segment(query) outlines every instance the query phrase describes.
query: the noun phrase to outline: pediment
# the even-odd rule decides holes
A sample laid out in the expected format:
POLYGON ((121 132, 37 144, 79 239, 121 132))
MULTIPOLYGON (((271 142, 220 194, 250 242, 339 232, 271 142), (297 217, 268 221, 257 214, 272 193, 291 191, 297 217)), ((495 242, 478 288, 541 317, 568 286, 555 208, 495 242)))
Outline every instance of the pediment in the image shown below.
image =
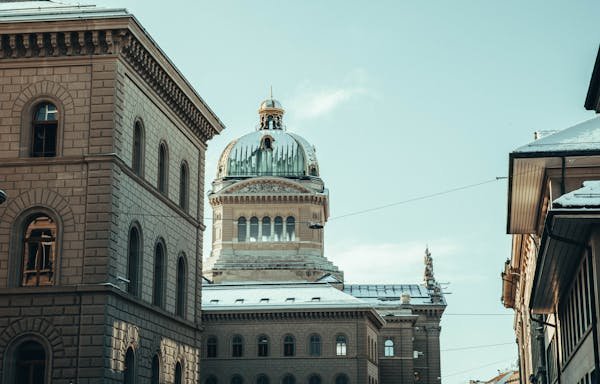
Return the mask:
POLYGON ((225 189, 222 193, 225 194, 300 194, 311 193, 313 192, 301 185, 292 181, 276 179, 263 179, 259 180, 250 180, 237 183, 225 189))

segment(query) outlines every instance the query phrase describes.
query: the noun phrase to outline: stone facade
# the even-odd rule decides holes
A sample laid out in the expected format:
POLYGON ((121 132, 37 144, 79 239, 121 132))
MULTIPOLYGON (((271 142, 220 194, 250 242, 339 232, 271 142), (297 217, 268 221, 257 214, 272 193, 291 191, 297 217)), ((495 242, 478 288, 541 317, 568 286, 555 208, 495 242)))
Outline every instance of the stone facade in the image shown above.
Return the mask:
POLYGON ((46 383, 119 383, 137 376, 143 383, 158 376, 161 383, 198 382, 201 338, 200 284, 202 237, 204 159, 207 141, 224 127, 131 15, 123 11, 81 6, 67 10, 72 17, 56 19, 51 1, 47 7, 33 9, 23 20, 8 11, 0 12, 0 186, 10 197, 0 208, 0 353, 2 383, 20 382, 23 365, 46 383), (134 128, 139 123, 143 130, 142 172, 134 170, 134 128), (31 220, 48 219, 53 226, 48 240, 34 240, 31 220), (165 192, 158 191, 160 143, 168 149, 164 176, 168 181, 165 192), (51 155, 32 155, 32 148, 39 142, 54 144, 51 155), (56 113, 42 122, 36 113, 45 103, 56 108, 56 113), (155 251, 159 240, 164 247, 161 274, 157 274, 155 251), (161 277, 162 300, 155 302, 157 276, 161 277), (132 251, 132 227, 138 231, 139 247, 132 251), (181 188, 185 189, 186 204, 180 204, 181 188), (26 272, 38 280, 26 281, 26 272), (152 369, 157 356, 158 372, 152 369), (180 180, 185 165, 185 183, 180 180))

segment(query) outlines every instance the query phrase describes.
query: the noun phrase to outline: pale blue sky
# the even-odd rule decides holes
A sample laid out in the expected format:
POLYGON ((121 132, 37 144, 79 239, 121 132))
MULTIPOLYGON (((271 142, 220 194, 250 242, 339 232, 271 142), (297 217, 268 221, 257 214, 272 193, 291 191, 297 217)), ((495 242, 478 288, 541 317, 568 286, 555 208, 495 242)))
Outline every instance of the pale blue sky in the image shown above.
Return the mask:
MULTIPOLYGON (((275 96, 287 109, 285 120, 290 131, 299 133, 315 144, 323 178, 330 190, 332 219, 325 228, 327 256, 345 271, 348 282, 417 282, 421 280, 423 248, 430 244, 438 280, 450 282, 447 313, 442 322, 442 349, 513 342, 512 317, 451 315, 471 313, 511 314, 500 305, 500 271, 510 251, 510 238, 505 234, 507 180, 356 216, 334 219, 344 214, 508 175, 508 152, 532 140, 534 131, 565 128, 594 115, 582 108, 600 39, 599 1, 348 1, 129 1, 103 0, 96 3, 130 9, 228 128, 208 145, 207 189, 216 172, 215 160, 229 141, 255 128, 258 106, 272 84, 275 96)), ((441 353, 443 384, 465 383, 471 378, 487 379, 516 361, 516 347, 509 345, 441 353)))

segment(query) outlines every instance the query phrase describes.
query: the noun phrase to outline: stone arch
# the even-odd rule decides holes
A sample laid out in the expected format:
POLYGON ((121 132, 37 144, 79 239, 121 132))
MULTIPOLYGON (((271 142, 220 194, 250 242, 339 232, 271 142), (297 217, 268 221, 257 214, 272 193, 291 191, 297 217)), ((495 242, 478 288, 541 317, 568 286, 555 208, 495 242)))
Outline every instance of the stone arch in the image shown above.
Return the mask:
POLYGON ((22 318, 14 321, 8 325, 0 335, 0 360, 4 360, 6 350, 16 340, 21 337, 28 335, 35 335, 41 338, 47 342, 51 352, 54 357, 63 357, 65 353, 65 348, 61 332, 51 323, 47 320, 42 318, 22 318))
POLYGON ((23 89, 13 104, 12 113, 13 118, 21 115, 24 106, 32 102, 30 101, 48 97, 57 101, 63 106, 65 112, 71 113, 74 109, 74 101, 72 95, 65 87, 58 83, 48 80, 44 80, 31 84, 24 89, 23 89))

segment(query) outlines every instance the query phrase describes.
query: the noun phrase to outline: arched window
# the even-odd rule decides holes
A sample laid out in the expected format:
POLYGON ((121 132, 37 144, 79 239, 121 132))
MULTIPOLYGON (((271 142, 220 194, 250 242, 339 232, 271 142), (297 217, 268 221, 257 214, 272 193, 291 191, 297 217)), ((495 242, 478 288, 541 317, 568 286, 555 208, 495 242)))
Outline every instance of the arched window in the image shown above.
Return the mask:
POLYGON ((151 370, 151 378, 150 383, 153 384, 160 384, 160 360, 159 356, 155 354, 152 359, 151 370))
POLYGON ((168 187, 168 152, 166 144, 162 141, 159 146, 158 165, 158 189, 162 194, 167 195, 168 187))
POLYGON ((295 354, 295 340, 293 336, 291 335, 286 335, 284 338, 284 356, 294 356, 295 354))
POLYGON ((389 357, 394 356, 394 343, 391 339, 387 339, 384 343, 384 356, 389 357))
POLYGON ((22 342, 16 349, 14 353, 14 360, 15 366, 13 367, 15 374, 15 383, 32 384, 42 383, 46 382, 46 364, 47 358, 45 348, 39 343, 29 339, 28 341, 22 342))
POLYGON ((316 374, 313 374, 309 377, 308 384, 321 384, 322 382, 322 381, 320 376, 316 374))
POLYGON ((256 384, 269 384, 270 382, 268 376, 264 375, 265 374, 261 374, 257 377, 256 382, 256 384))
POLYGON ((243 379, 240 375, 235 375, 231 378, 230 383, 231 384, 243 384, 244 380, 243 379))
POLYGON ((188 194, 189 186, 189 173, 187 164, 185 161, 181 164, 180 171, 180 175, 179 198, 179 205, 184 211, 188 210, 189 197, 188 199, 189 192, 188 194))
POLYGON ((24 229, 23 248, 24 252, 23 257, 21 285, 26 286, 33 286, 50 285, 54 284, 55 267, 57 255, 56 243, 57 231, 57 224, 52 218, 44 214, 35 214, 28 219, 24 229))
POLYGON ((174 379, 174 384, 182 384, 183 382, 183 371, 182 366, 180 362, 177 362, 175 366, 174 379))
POLYGON ((164 243, 161 238, 155 247, 154 258, 153 290, 153 304, 160 307, 164 307, 164 301, 165 277, 165 263, 166 255, 164 243))
POLYGON ((246 241, 247 231, 247 221, 245 217, 240 217, 238 220, 238 242, 242 242, 246 241))
POLYGON ((131 384, 135 383, 136 376, 135 369, 135 356, 132 348, 128 348, 125 356, 124 369, 124 384, 131 384))
POLYGON ((132 158, 132 168, 135 174, 141 177, 143 176, 144 164, 144 130, 141 121, 136 121, 134 125, 133 145, 132 158))
POLYGON ((289 215, 286 219, 286 227, 287 241, 294 241, 295 239, 295 218, 289 215))
POLYGON ((335 384, 349 384, 349 380, 347 375, 343 374, 338 374, 335 379, 335 384))
POLYGON ((178 259, 177 265, 176 290, 176 303, 175 314, 178 316, 185 317, 185 308, 187 284, 187 280, 185 256, 184 254, 181 254, 178 259))
POLYGON ((262 241, 270 241, 271 233, 271 221, 270 217, 265 216, 262 220, 262 241))
POLYGON ((282 217, 278 216, 274 218, 274 241, 282 241, 283 239, 283 221, 282 217))
POLYGON ((216 377, 212 375, 208 377, 207 378, 204 383, 207 384, 218 384, 218 381, 216 377))
POLYGON ((212 336, 210 337, 209 337, 206 344, 207 344, 207 357, 210 358, 217 358, 218 346, 217 338, 213 336, 212 336))
POLYGON ((56 107, 54 104, 47 102, 42 102, 34 110, 32 122, 32 130, 31 153, 31 157, 55 157, 57 153, 58 112, 56 107))
POLYGON ((343 335, 338 335, 336 338, 336 355, 339 356, 346 356, 347 354, 347 340, 345 336, 343 335))
POLYGON ((262 139, 262 144, 261 146, 263 150, 271 150, 272 148, 272 138, 269 136, 267 136, 262 139))
POLYGON ((258 356, 263 357, 265 357, 269 355, 269 341, 267 336, 265 335, 260 335, 257 340, 257 346, 258 356))
POLYGON ((314 334, 310 336, 309 343, 309 352, 310 356, 320 356, 321 354, 321 338, 318 334, 314 334))
POLYGON ((242 357, 243 355, 243 340, 241 336, 239 335, 235 335, 232 339, 232 357, 242 357))
POLYGON ((282 384, 295 384, 296 382, 295 378, 294 376, 290 374, 286 374, 283 378, 282 380, 282 384))
POLYGON ((253 216, 250 220, 250 242, 254 242, 258 241, 259 223, 259 221, 257 217, 253 216))
POLYGON ((129 234, 128 253, 128 274, 127 278, 129 282, 127 286, 127 291, 134 296, 139 296, 140 265, 141 261, 142 240, 140 232, 138 227, 135 224, 130 230, 129 234))

